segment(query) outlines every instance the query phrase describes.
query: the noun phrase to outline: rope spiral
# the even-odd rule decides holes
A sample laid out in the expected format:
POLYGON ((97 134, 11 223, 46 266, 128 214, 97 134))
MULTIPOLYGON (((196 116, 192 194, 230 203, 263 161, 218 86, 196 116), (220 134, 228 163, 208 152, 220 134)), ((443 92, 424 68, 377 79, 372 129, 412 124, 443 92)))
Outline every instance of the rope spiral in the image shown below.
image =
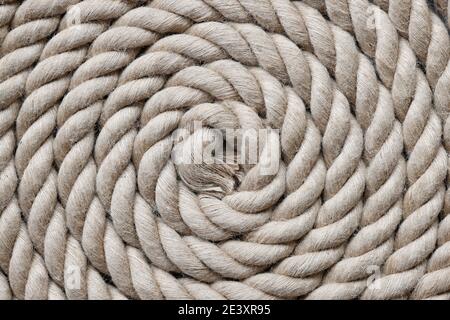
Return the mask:
POLYGON ((300 0, 0 0, 0 299, 450 299, 450 49, 448 0, 300 0))

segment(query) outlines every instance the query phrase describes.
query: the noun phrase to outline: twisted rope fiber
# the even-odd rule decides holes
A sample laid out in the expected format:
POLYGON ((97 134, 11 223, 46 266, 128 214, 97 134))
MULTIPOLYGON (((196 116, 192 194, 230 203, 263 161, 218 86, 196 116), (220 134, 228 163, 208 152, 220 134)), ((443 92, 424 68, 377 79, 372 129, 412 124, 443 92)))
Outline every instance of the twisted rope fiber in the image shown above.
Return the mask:
POLYGON ((450 299, 450 232, 448 174, 450 87, 450 48, 447 1, 403 0, 325 0, 290 1, 286 0, 83 0, 1 0, 0 5, 0 299, 450 299), (176 161, 177 150, 192 156, 190 146, 201 148, 207 142, 217 143, 215 129, 270 129, 280 130, 261 143, 256 164, 184 164, 176 161), (278 158, 277 172, 263 173, 268 155, 278 158), (180 139, 176 129, 183 129, 188 135, 180 139))

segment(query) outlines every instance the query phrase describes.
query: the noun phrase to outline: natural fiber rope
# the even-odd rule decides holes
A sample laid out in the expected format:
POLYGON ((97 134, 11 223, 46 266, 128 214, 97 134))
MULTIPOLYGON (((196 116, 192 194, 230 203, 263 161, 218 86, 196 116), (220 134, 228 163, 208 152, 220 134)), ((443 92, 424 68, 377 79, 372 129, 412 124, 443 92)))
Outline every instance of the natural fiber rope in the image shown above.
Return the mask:
POLYGON ((450 298, 450 207, 448 152, 450 148, 450 47, 447 1, 403 0, 309 0, 299 1, 277 0, 24 0, 0 0, 0 299, 407 299, 450 298), (172 151, 216 137, 214 129, 279 129, 261 147, 257 165, 177 163, 172 151), (268 153, 279 159, 278 170, 267 175, 261 173, 268 153), (183 141, 174 133, 181 127, 190 134, 183 141), (202 122, 202 129, 195 129, 194 122, 202 122))

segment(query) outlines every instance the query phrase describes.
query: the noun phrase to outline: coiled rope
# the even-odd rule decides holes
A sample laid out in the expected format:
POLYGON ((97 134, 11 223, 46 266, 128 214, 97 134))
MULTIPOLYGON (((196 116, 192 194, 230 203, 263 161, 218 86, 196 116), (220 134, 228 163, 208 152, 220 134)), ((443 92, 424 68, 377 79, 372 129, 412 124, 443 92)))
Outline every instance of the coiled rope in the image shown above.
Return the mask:
POLYGON ((372 0, 149 0, 0 0, 0 299, 449 299, 450 295, 450 182, 448 153, 450 149, 450 47, 447 0, 372 0), (217 147, 227 143, 219 133, 234 131, 233 142, 245 131, 270 133, 257 141, 255 163, 236 163, 237 156, 215 155, 215 163, 183 163, 175 155, 193 156, 208 144, 217 147), (276 159, 276 169, 267 173, 266 161, 276 159))

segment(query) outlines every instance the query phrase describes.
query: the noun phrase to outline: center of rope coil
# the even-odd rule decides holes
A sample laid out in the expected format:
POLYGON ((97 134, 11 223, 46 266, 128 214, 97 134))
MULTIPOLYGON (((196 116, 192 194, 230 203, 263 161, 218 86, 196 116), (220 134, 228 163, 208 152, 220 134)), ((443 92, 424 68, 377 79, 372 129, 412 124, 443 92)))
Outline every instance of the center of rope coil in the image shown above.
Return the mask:
POLYGON ((203 104, 194 107, 185 113, 180 123, 179 129, 175 130, 172 135, 174 143, 171 155, 172 160, 176 167, 179 177, 188 188, 199 194, 211 195, 220 198, 240 189, 240 184, 248 171, 258 165, 254 175, 253 181, 271 179, 277 173, 280 160, 279 133, 275 130, 257 125, 243 125, 233 112, 224 104, 203 104))

